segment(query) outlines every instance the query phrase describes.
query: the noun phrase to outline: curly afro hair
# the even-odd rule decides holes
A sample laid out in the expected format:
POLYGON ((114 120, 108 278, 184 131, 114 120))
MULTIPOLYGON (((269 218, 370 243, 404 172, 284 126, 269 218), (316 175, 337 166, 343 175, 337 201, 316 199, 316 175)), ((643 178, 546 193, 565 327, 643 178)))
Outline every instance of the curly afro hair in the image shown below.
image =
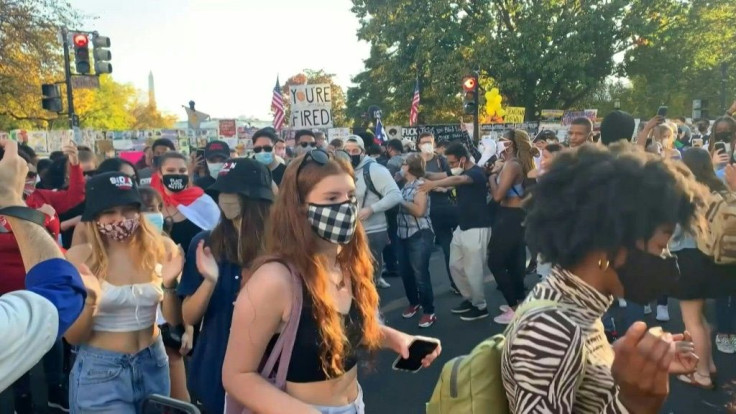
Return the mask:
POLYGON ((559 153, 551 164, 549 171, 540 178, 532 196, 524 205, 526 212, 526 240, 531 250, 539 252, 545 261, 567 268, 579 263, 590 253, 597 251, 607 251, 613 258, 620 248, 633 248, 638 240, 649 240, 660 225, 679 225, 697 232, 702 222, 701 210, 708 196, 708 190, 696 181, 687 168, 680 163, 646 153, 623 141, 608 148, 590 143, 575 150, 566 150, 559 153))

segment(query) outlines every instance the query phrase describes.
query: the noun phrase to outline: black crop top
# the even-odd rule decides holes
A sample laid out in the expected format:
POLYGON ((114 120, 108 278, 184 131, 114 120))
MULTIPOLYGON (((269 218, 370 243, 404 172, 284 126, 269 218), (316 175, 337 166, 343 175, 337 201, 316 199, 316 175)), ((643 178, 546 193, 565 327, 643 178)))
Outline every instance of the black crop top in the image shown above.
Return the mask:
MULTIPOLYGON (((296 334, 295 343, 288 369, 287 381, 297 383, 304 383, 324 381, 328 379, 323 370, 320 358, 321 350, 318 326, 313 315, 313 308, 310 294, 304 289, 304 301, 300 317, 299 327, 296 334)), ((344 370, 347 372, 357 364, 357 352, 363 338, 360 312, 354 302, 351 306, 349 313, 343 316, 346 333, 350 346, 344 361, 344 370)), ((264 354, 269 355, 280 334, 276 334, 269 343, 264 354)))

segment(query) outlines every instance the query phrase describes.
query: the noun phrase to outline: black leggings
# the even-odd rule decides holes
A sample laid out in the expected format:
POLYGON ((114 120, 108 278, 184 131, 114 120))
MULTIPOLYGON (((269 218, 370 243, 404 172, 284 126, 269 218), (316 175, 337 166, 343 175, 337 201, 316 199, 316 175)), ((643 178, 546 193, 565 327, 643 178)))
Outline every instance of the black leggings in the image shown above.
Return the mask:
POLYGON ((526 265, 526 249, 522 224, 525 216, 524 212, 521 208, 503 207, 498 207, 488 248, 488 266, 494 277, 508 305, 514 307, 525 298, 525 292, 524 281, 526 265))

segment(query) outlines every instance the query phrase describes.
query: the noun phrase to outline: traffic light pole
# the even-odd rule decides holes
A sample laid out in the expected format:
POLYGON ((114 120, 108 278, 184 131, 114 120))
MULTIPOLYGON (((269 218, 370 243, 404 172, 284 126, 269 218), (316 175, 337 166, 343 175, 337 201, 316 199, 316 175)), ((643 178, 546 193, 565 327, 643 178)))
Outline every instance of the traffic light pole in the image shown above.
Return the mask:
POLYGON ((70 62, 70 57, 68 36, 68 32, 66 28, 61 29, 62 36, 64 59, 65 80, 67 99, 67 111, 69 119, 70 128, 78 127, 79 125, 78 118, 74 111, 73 99, 72 80, 70 62))
POLYGON ((473 139, 476 144, 479 142, 480 135, 479 126, 479 117, 480 109, 479 92, 480 88, 479 79, 479 71, 474 72, 476 80, 476 87, 474 93, 474 98, 476 103, 476 107, 474 117, 473 139))

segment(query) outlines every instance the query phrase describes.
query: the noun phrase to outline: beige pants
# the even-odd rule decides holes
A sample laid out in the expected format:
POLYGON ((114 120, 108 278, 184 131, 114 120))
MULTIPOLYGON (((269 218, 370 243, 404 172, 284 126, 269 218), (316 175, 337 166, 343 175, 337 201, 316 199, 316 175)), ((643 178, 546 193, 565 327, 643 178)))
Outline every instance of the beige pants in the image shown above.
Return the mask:
POLYGON ((450 254, 449 265, 452 278, 464 298, 480 309, 486 309, 486 304, 484 289, 484 271, 487 258, 487 249, 491 234, 491 228, 477 228, 462 230, 458 227, 454 232, 450 248, 450 254))

